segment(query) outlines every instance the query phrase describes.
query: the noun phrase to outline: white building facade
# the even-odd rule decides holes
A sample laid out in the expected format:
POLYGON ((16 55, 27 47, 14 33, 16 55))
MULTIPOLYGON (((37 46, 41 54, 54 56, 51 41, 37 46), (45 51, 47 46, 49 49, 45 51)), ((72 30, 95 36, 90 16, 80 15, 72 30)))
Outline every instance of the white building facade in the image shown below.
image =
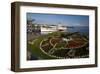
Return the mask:
POLYGON ((45 34, 50 33, 57 31, 67 31, 67 27, 66 26, 58 25, 42 25, 40 29, 41 29, 41 34, 45 34))
POLYGON ((35 24, 33 25, 32 23, 30 24, 31 23, 27 24, 27 32, 30 33, 35 33, 46 34, 51 33, 57 31, 67 31, 67 27, 60 24, 56 25, 46 24, 35 24), (33 28, 33 26, 34 26, 34 27, 33 28))

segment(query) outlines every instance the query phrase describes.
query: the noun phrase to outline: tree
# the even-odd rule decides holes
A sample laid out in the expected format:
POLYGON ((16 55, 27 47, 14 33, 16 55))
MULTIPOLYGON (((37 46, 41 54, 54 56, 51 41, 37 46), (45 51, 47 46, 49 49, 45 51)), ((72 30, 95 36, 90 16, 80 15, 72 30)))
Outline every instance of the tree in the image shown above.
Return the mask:
POLYGON ((31 24, 36 20, 34 19, 28 19, 27 22, 27 24, 31 24))

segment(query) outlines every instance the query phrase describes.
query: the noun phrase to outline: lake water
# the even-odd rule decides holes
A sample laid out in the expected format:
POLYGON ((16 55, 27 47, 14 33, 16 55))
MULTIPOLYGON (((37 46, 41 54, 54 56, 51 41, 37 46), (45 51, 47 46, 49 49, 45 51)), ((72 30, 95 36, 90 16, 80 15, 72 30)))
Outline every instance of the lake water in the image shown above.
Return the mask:
POLYGON ((69 27, 68 29, 67 27, 67 32, 76 32, 85 33, 89 33, 89 27, 69 27))

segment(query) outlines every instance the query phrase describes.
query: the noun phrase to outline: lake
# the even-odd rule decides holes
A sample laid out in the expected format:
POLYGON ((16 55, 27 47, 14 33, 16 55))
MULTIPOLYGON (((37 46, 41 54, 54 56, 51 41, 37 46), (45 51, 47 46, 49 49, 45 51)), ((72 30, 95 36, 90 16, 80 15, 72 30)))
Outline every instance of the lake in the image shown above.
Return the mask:
POLYGON ((85 27, 69 27, 67 28, 67 32, 76 32, 85 33, 89 33, 89 27, 87 26, 85 27))

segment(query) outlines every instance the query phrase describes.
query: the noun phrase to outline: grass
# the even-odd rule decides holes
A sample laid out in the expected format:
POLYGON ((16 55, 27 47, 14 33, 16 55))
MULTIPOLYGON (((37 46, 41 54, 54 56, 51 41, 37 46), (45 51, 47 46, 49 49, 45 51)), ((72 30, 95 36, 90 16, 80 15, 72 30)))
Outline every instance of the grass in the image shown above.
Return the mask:
POLYGON ((37 55, 38 56, 42 59, 51 59, 49 58, 54 59, 55 59, 55 58, 48 55, 41 51, 40 46, 41 41, 45 38, 47 38, 53 34, 49 34, 47 35, 42 35, 36 38, 38 39, 33 43, 35 44, 29 44, 28 42, 28 46, 27 46, 33 54, 37 55))
POLYGON ((60 42, 56 44, 55 48, 64 48, 64 47, 66 43, 64 42, 60 42))

